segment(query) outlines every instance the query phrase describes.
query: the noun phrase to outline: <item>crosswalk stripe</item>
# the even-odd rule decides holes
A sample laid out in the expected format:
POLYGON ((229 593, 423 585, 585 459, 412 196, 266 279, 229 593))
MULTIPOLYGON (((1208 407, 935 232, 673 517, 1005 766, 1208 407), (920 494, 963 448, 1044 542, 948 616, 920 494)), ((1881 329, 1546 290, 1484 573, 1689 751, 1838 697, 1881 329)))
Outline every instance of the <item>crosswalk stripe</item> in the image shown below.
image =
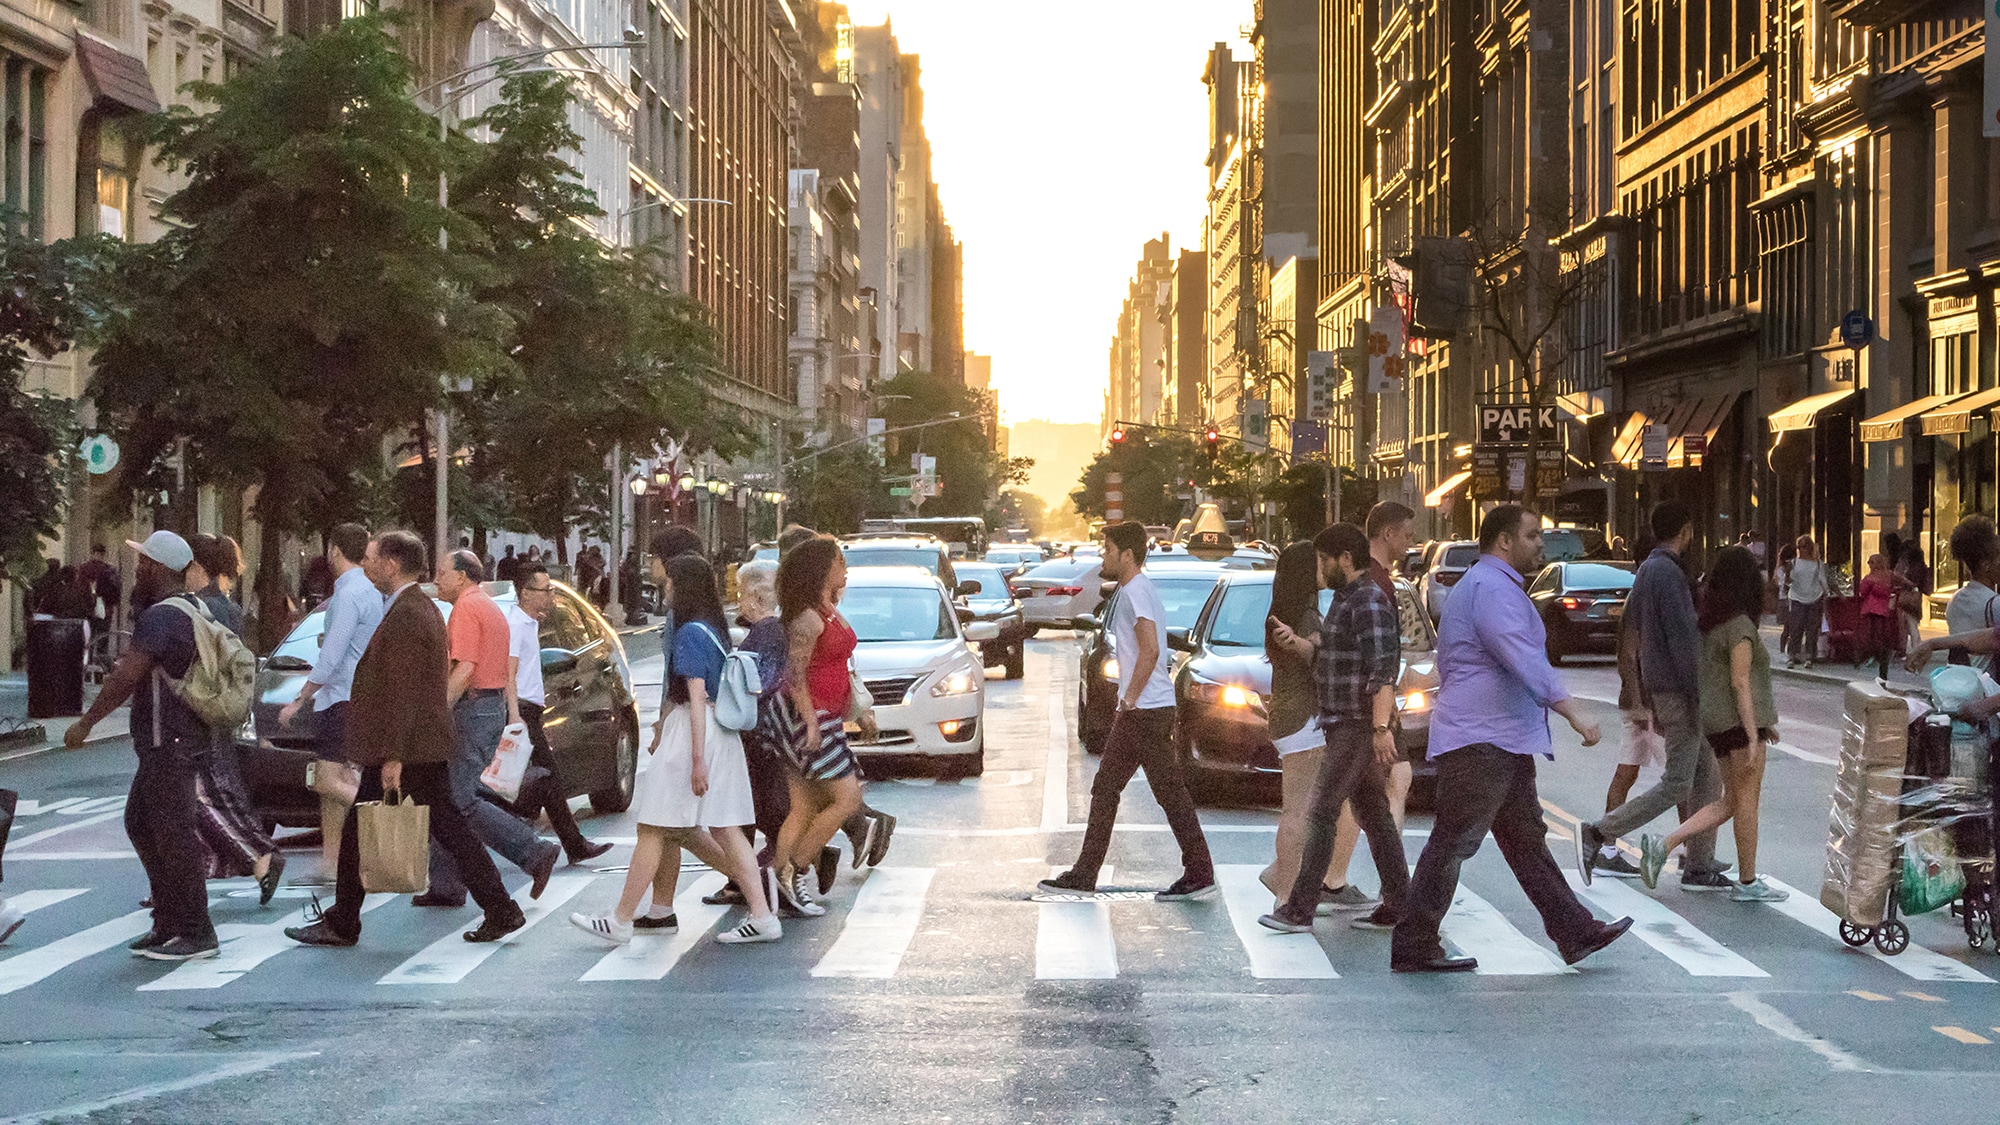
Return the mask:
POLYGON ((5 900, 24 914, 30 914, 36 911, 86 893, 89 888, 75 888, 71 889, 45 889, 24 891, 9 897, 5 900))
POLYGON ((935 868, 882 867, 873 869, 857 894, 839 937, 812 970, 813 977, 887 979, 894 976, 920 924, 935 868))
POLYGON ((504 945, 511 944, 587 885, 596 876, 558 876, 553 877, 539 900, 530 900, 525 887, 514 896, 526 914, 526 924, 494 943, 467 943, 457 928, 392 970, 376 983, 384 985, 443 984, 459 982, 504 945))
MULTIPOLYGON (((1038 979, 1115 979, 1118 974, 1116 947, 1110 924, 1109 904, 1104 902, 1045 902, 1037 904, 1036 975, 1038 979)), ((1100 882, 1113 874, 1112 866, 1106 865, 1099 873, 1100 882)), ((1063 868, 1051 868, 1051 876, 1062 873, 1063 868)))
POLYGON ((1572 872, 1567 874, 1572 887, 1581 895, 1603 908, 1614 918, 1627 915, 1634 918, 1633 935, 1695 976, 1768 978, 1768 973, 1727 948, 1648 895, 1619 880, 1602 878, 1587 886, 1572 872))
POLYGON ((1528 938, 1487 901, 1461 885, 1440 928, 1442 935, 1462 951, 1478 960, 1477 974, 1502 976, 1563 974, 1577 972, 1573 967, 1565 965, 1548 951, 1528 938))
MULTIPOLYGON (((266 924, 223 923, 217 927, 221 945, 217 958, 182 962, 172 972, 140 986, 138 991, 174 991, 218 988, 233 982, 278 954, 303 947, 284 935, 284 928, 305 924, 305 909, 300 909, 278 921, 266 924)), ((370 894, 363 900, 362 913, 368 913, 399 896, 389 894, 370 894)))
MULTIPOLYGON (((1900 955, 1886 955, 1871 945, 1858 949, 1915 980, 1966 983, 1997 983, 1993 979, 1960 962, 1912 942, 1900 955)), ((1820 904, 1815 896, 1809 896, 1767 874, 1763 876, 1768 885, 1790 892, 1786 901, 1763 904, 1839 941, 1839 918, 1820 904)))
POLYGON ((131 940, 149 932, 152 924, 150 910, 141 909, 0 961, 0 995, 8 994, 33 984, 77 961, 131 940))
POLYGON ((655 981, 664 978, 728 911, 730 907, 706 905, 701 898, 721 888, 728 880, 722 874, 710 871, 677 890, 673 904, 679 930, 673 935, 655 935, 636 930, 633 940, 608 952, 579 979, 583 981, 655 981))
POLYGON ((1324 949, 1312 933, 1285 934, 1265 928, 1257 919, 1275 906, 1274 897, 1258 878, 1261 868, 1256 865, 1218 865, 1215 872, 1232 925, 1249 958, 1252 976, 1258 979, 1339 979, 1324 949))

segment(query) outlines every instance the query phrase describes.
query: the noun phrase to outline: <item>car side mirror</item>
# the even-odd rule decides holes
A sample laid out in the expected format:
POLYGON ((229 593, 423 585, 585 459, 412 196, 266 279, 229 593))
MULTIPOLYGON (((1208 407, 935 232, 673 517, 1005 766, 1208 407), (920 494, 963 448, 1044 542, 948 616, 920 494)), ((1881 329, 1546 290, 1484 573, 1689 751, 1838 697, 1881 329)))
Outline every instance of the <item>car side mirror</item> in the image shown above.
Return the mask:
POLYGON ((1194 646, 1191 640, 1189 630, 1185 628, 1170 628, 1166 631, 1167 647, 1173 650, 1187 652, 1194 652, 1194 646))
POLYGON ((972 642, 987 642, 999 640, 999 627, 997 623, 991 622, 974 622, 964 626, 964 635, 966 640, 972 642))
POLYGON ((1093 614, 1079 614, 1074 619, 1075 624, 1083 628, 1094 630, 1100 628, 1102 623, 1098 616, 1093 614))
POLYGON ((265 662, 264 667, 272 671, 287 672, 310 671, 314 665, 299 657, 291 655, 275 655, 268 658, 265 662))
POLYGON ((978 594, 982 588, 978 582, 968 580, 958 582, 955 588, 955 595, 961 597, 968 597, 978 594))
POLYGON ((541 652, 541 665, 544 675, 559 675, 575 672, 579 662, 576 655, 566 650, 558 648, 543 648, 541 652))

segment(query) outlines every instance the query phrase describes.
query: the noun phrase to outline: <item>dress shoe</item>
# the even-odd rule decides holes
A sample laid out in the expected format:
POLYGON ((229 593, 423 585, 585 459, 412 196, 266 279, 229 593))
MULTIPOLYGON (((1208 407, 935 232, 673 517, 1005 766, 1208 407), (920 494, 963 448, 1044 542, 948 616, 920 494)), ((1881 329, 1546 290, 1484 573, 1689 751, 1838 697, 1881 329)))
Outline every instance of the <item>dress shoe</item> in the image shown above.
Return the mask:
POLYGON ((530 862, 526 870, 531 877, 530 900, 539 899, 545 890, 558 862, 562 857, 562 849, 558 844, 550 843, 540 857, 530 862))
POLYGON ((427 892, 412 897, 411 902, 413 906, 452 909, 459 909, 465 907, 466 899, 463 895, 455 897, 446 896, 427 892))
POLYGON ((1398 973, 1446 973, 1469 972, 1476 970, 1478 966, 1477 959, 1469 956, 1454 956, 1441 954, 1431 958, 1407 961, 1392 961, 1392 971, 1398 973))
POLYGON ((502 911, 486 915, 479 927, 462 935, 465 941, 473 943, 488 943, 497 941, 509 934, 526 926, 526 916, 519 906, 510 901, 502 911))
POLYGON ((1601 926, 1588 941, 1572 949, 1563 951, 1562 956, 1566 964, 1572 965, 1605 948, 1631 928, 1635 921, 1630 917, 1626 917, 1601 926))
POLYGON ((303 945, 326 947, 351 947, 357 944, 359 938, 340 935, 329 926, 325 921, 321 920, 310 925, 301 927, 287 927, 284 931, 285 936, 303 945))
POLYGON ((579 849, 572 852, 568 856, 570 864, 575 865, 581 864, 600 857, 611 851, 614 845, 609 842, 595 842, 585 841, 584 845, 579 849))

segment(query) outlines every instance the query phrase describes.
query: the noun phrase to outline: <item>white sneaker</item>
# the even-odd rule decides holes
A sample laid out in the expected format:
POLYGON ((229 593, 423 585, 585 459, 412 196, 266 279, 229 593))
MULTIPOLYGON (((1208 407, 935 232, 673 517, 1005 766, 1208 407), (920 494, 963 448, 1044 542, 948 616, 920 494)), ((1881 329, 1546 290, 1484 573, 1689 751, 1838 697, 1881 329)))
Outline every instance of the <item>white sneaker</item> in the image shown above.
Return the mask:
POLYGON ((571 913, 570 922, 579 929, 611 944, 621 946, 630 942, 633 938, 634 928, 632 923, 619 923, 614 915, 588 915, 580 913, 571 913))
POLYGON ((1736 882, 1731 895, 1731 900, 1741 902, 1781 902, 1788 899, 1790 892, 1769 885, 1762 876, 1758 876, 1752 883, 1747 884, 1736 882))
POLYGON ((778 941, 783 933, 781 922, 774 914, 763 918, 751 918, 735 929, 718 934, 716 939, 719 944, 734 944, 768 943, 778 941))
POLYGON ((4 896, 0 896, 0 944, 8 940, 23 923, 27 913, 6 900, 4 896))

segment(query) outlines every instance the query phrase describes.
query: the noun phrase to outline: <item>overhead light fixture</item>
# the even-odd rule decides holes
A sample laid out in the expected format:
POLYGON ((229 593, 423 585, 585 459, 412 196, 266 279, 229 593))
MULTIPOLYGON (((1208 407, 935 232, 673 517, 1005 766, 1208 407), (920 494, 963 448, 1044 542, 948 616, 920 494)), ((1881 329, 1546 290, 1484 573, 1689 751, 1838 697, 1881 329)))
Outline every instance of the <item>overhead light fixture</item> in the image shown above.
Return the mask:
POLYGON ((695 488, 697 481, 692 473, 683 473, 678 479, 677 483, 680 491, 685 492, 691 491, 695 488))
POLYGON ((649 481, 644 475, 633 478, 628 484, 634 496, 643 497, 649 489, 649 481))

